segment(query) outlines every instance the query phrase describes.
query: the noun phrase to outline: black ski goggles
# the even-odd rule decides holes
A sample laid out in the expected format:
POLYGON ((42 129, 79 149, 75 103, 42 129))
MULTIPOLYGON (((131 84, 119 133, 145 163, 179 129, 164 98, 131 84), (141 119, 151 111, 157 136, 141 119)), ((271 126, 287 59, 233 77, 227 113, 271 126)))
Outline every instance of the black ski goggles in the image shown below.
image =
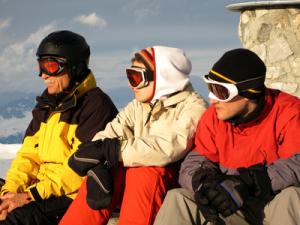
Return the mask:
POLYGON ((151 80, 152 82, 153 80, 153 72, 144 68, 136 67, 133 66, 133 67, 126 68, 126 72, 128 80, 131 86, 136 88, 140 89, 147 86, 151 80))
POLYGON ((61 74, 64 69, 65 69, 67 64, 65 59, 50 57, 42 57, 37 59, 38 60, 39 68, 39 76, 41 76, 43 72, 44 73, 50 76, 57 76, 61 74))

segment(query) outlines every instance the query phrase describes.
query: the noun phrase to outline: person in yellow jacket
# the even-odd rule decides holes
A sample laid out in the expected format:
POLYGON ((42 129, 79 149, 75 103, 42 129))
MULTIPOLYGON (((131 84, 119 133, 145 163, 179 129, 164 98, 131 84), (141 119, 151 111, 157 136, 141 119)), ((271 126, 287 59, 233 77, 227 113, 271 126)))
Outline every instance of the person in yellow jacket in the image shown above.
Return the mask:
POLYGON ((33 117, 26 131, 22 146, 18 152, 9 169, 4 184, 1 189, 0 224, 14 225, 57 224, 76 195, 83 179, 70 169, 67 162, 69 158, 77 149, 79 145, 92 139, 97 132, 105 128, 106 124, 116 116, 117 110, 110 98, 96 85, 95 77, 88 66, 90 54, 90 48, 83 36, 70 31, 62 30, 48 34, 41 42, 36 53, 40 71, 39 75, 44 81, 47 88, 37 99, 37 103, 32 112, 33 117))

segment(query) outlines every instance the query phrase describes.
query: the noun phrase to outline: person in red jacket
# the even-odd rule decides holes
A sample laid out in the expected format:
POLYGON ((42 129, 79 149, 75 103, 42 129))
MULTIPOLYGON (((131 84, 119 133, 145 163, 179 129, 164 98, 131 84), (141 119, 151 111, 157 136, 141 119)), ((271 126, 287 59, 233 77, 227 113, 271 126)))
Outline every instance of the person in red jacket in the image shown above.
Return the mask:
POLYGON ((227 52, 216 62, 208 74, 203 77, 208 86, 211 105, 201 118, 198 125, 195 140, 195 148, 186 157, 181 166, 179 182, 183 188, 169 191, 155 221, 155 225, 200 224, 224 224, 237 225, 250 224, 254 225, 265 224, 280 225, 285 224, 294 225, 299 224, 300 212, 300 116, 300 100, 296 97, 278 90, 266 88, 264 84, 266 71, 265 64, 255 53, 247 49, 235 49, 227 52))

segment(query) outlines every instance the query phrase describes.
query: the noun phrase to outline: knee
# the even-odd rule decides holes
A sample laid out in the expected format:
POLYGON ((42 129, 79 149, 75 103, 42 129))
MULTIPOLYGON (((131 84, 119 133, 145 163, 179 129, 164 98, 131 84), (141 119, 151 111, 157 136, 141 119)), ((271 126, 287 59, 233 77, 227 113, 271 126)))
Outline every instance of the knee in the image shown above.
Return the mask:
POLYGON ((138 167, 136 168, 131 168, 127 169, 126 176, 126 181, 130 181, 129 180, 134 183, 136 182, 137 183, 141 186, 141 182, 139 181, 143 181, 144 185, 147 185, 158 182, 160 180, 164 180, 164 170, 163 168, 149 167, 138 167))
POLYGON ((286 188, 284 189, 278 194, 282 200, 288 202, 288 203, 291 202, 295 201, 298 202, 300 201, 300 188, 298 187, 291 186, 291 187, 286 188))
POLYGON ((164 201, 171 201, 183 199, 188 198, 193 198, 193 193, 183 188, 175 188, 177 189, 172 189, 168 191, 164 201))

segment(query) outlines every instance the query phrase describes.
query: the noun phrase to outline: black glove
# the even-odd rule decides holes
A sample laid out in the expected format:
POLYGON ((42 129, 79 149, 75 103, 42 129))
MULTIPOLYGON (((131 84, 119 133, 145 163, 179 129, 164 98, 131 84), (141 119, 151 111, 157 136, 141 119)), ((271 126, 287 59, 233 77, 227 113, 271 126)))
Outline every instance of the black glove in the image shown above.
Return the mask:
POLYGON ((248 190, 247 186, 238 176, 234 176, 222 175, 220 176, 209 177, 203 181, 202 186, 199 192, 199 202, 202 204, 208 204, 219 213, 223 216, 226 217, 231 215, 241 208, 248 197, 248 190))
POLYGON ((225 225, 225 222, 219 217, 217 209, 213 206, 205 196, 200 191, 203 185, 203 182, 210 177, 218 177, 222 176, 222 174, 220 170, 208 169, 209 168, 199 167, 193 175, 192 180, 192 185, 193 189, 195 192, 194 198, 198 208, 201 212, 206 221, 203 224, 210 222, 210 224, 217 225, 225 225))
POLYGON ((79 145, 78 149, 69 159, 68 163, 71 169, 75 171, 79 176, 85 176, 88 170, 92 168, 99 163, 104 163, 106 160, 109 167, 117 167, 118 165, 120 143, 118 138, 107 138, 103 140, 92 141, 79 145))
POLYGON ((98 164, 98 165, 94 167, 90 170, 87 173, 87 195, 86 197, 87 203, 92 209, 96 210, 106 208, 110 205, 112 199, 113 185, 113 177, 111 173, 111 169, 106 166, 107 165, 98 164))
POLYGON ((192 177, 192 186, 194 191, 197 192, 199 190, 201 186, 203 181, 209 177, 213 177, 222 175, 221 171, 203 167, 199 167, 195 172, 192 177))
POLYGON ((257 198, 261 201, 263 201, 267 202, 271 200, 274 194, 274 193, 271 186, 271 181, 269 177, 267 172, 267 168, 262 164, 258 164, 247 168, 239 168, 238 170, 240 174, 240 178, 246 183, 249 189, 249 193, 251 197, 257 198))
POLYGON ((70 168, 74 171, 80 176, 84 176, 86 175, 88 170, 92 168, 101 162, 104 163, 104 156, 100 149, 102 145, 103 140, 98 140, 96 141, 91 141, 84 143, 83 143, 78 146, 78 150, 73 154, 71 156, 68 161, 68 164, 70 168))
POLYGON ((271 186, 271 182, 267 172, 267 167, 262 164, 258 164, 247 168, 239 168, 238 170, 240 174, 240 178, 247 184, 249 192, 249 197, 241 210, 247 222, 252 225, 262 225, 264 216, 264 208, 267 203, 274 197, 274 194, 271 186))

